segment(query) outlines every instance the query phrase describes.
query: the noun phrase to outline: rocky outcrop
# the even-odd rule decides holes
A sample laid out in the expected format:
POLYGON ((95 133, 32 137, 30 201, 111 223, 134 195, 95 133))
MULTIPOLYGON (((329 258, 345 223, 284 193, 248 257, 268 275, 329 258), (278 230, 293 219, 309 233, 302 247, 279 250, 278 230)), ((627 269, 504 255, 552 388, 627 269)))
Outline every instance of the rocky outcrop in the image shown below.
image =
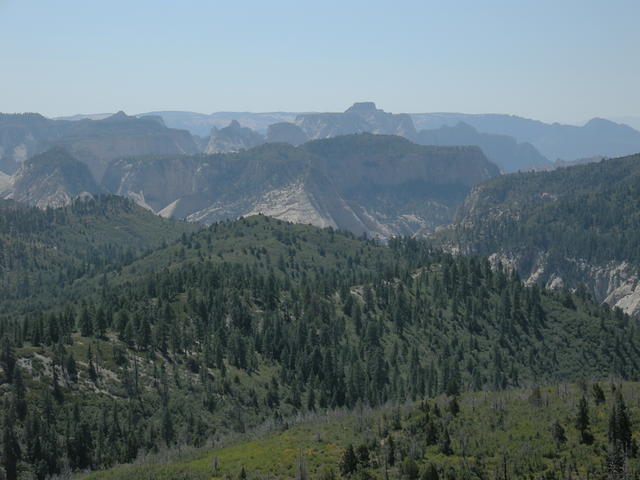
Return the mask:
POLYGON ((242 127, 237 120, 232 120, 230 124, 226 127, 221 129, 214 128, 211 133, 207 146, 204 152, 208 154, 223 153, 231 153, 252 148, 262 144, 265 140, 261 135, 249 128, 242 127))
POLYGON ((288 122, 280 122, 269 126, 267 131, 266 140, 267 143, 287 143, 296 146, 300 145, 310 140, 303 130, 296 124, 288 122))
POLYGON ((356 115, 363 119, 370 125, 371 129, 369 132, 379 134, 395 135, 402 136, 411 140, 415 140, 417 131, 409 114, 395 114, 389 113, 377 108, 374 102, 359 102, 351 106, 345 113, 356 115))
POLYGON ((0 173, 0 198, 3 198, 6 194, 7 196, 8 192, 12 187, 13 180, 12 176, 10 176, 1 172, 0 173))
POLYGON ((237 153, 201 156, 123 159, 114 162, 105 174, 103 184, 111 192, 132 198, 142 205, 164 215, 206 223, 257 213, 261 213, 296 222, 347 229, 359 234, 365 233, 385 239, 398 234, 411 234, 450 222, 458 205, 474 184, 498 174, 498 170, 476 147, 430 147, 418 146, 400 137, 360 134, 309 142, 297 148, 283 143, 267 144, 237 153))
POLYGON ((538 284, 550 289, 565 288, 575 289, 580 285, 584 285, 589 293, 598 301, 613 307, 618 307, 628 314, 634 316, 640 316, 640 270, 627 262, 610 262, 600 265, 594 265, 583 259, 556 256, 544 251, 529 250, 531 251, 500 251, 489 256, 490 262, 494 265, 500 264, 510 270, 518 271, 526 285, 538 284))
POLYGON ((81 197, 85 198, 97 194, 104 193, 103 189, 96 183, 87 166, 73 157, 66 150, 57 147, 35 156, 25 162, 12 178, 9 186, 5 191, 4 198, 9 198, 21 203, 42 208, 52 207, 54 208, 68 205, 76 198, 81 197))

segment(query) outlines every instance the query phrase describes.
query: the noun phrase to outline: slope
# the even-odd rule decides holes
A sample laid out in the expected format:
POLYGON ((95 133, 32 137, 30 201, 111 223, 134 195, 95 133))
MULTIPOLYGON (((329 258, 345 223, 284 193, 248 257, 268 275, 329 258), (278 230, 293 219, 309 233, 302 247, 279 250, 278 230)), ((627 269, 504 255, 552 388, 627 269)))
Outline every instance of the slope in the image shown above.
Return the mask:
POLYGON ((0 358, 6 437, 25 454, 21 469, 40 478, 67 468, 73 471, 102 468, 154 452, 162 446, 198 446, 267 422, 282 423, 286 418, 306 412, 353 408, 481 389, 503 390, 539 383, 614 376, 629 380, 639 377, 638 331, 626 315, 595 305, 588 297, 524 287, 517 277, 493 270, 485 259, 454 257, 434 251, 423 241, 394 239, 387 248, 349 234, 257 216, 213 225, 123 266, 84 281, 85 291, 72 284, 73 297, 62 293, 57 304, 0 322, 0 358))
POLYGON ((506 175, 480 185, 469 195, 462 208, 452 232, 441 238, 458 250, 485 255, 495 254, 497 259, 517 268, 529 282, 538 282, 551 286, 563 283, 574 288, 582 282, 596 299, 625 309, 628 313, 635 314, 640 311, 640 296, 638 288, 638 270, 640 266, 639 231, 640 192, 637 187, 640 174, 640 155, 626 157, 546 172, 506 175))
POLYGON ((18 202, 40 208, 65 206, 71 203, 78 196, 104 193, 103 189, 97 184, 87 166, 77 160, 62 148, 58 147, 48 150, 25 161, 20 169, 12 176, 10 185, 1 196, 12 199, 18 202))
POLYGON ((401 137, 363 134, 339 137, 307 143, 297 148, 284 144, 267 144, 239 153, 189 157, 154 157, 117 160, 111 165, 102 184, 111 192, 130 197, 162 214, 207 223, 258 213, 264 213, 295 222, 349 229, 358 234, 364 233, 383 238, 430 229, 450 221, 456 208, 473 185, 498 174, 498 169, 475 147, 428 147, 416 145, 401 137))
POLYGON ((184 233, 196 231, 197 226, 178 222, 172 222, 156 216, 125 199, 117 197, 100 197, 76 201, 63 208, 42 210, 9 201, 0 201, 0 288, 3 293, 2 312, 3 316, 18 304, 37 310, 41 294, 52 302, 67 284, 87 275, 91 276, 120 267, 134 260, 138 255, 172 241, 184 233))
MULTIPOLYGON (((616 405, 624 405, 623 413, 635 430, 640 420, 640 411, 630 402, 640 391, 638 383, 602 384, 578 384, 487 394, 465 394, 460 397, 442 396, 429 401, 379 409, 361 409, 354 413, 313 414, 298 423, 274 425, 267 432, 259 431, 224 441, 216 448, 197 453, 187 452, 170 456, 163 461, 153 458, 141 465, 127 466, 82 477, 86 480, 115 480, 131 478, 186 479, 237 478, 243 469, 247 478, 269 477, 276 479, 309 477, 325 479, 354 476, 370 478, 458 478, 468 476, 489 478, 497 472, 510 478, 554 478, 570 471, 582 475, 616 478, 624 469, 632 475, 639 470, 638 458, 615 455, 615 441, 608 439, 615 429, 607 424, 616 405), (578 405, 583 397, 586 401, 587 439, 575 425, 579 411, 578 405), (351 446, 354 450, 354 458, 346 455, 351 446)), ((639 439, 633 434, 632 445, 639 439)))

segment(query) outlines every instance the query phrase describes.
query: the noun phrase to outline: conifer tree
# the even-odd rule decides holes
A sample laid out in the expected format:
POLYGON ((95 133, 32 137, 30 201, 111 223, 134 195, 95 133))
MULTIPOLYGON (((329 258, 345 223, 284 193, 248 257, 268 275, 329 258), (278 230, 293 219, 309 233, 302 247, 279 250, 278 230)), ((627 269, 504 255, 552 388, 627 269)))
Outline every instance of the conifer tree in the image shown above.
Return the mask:
POLYGON ((579 402, 577 416, 576 414, 575 424, 576 428, 580 433, 581 437, 580 441, 581 443, 590 444, 593 442, 593 437, 589 431, 590 422, 589 415, 588 406, 586 398, 582 396, 579 402))
POLYGON ((341 458, 339 466, 341 474, 345 476, 348 476, 356 472, 358 465, 358 460, 354 450, 353 445, 350 444, 344 452, 341 458))
POLYGON ((18 476, 18 472, 17 467, 22 455, 21 449, 14 428, 14 424, 15 420, 12 407, 6 412, 3 421, 3 426, 2 443, 3 447, 2 452, 2 465, 4 469, 6 480, 17 480, 18 476))

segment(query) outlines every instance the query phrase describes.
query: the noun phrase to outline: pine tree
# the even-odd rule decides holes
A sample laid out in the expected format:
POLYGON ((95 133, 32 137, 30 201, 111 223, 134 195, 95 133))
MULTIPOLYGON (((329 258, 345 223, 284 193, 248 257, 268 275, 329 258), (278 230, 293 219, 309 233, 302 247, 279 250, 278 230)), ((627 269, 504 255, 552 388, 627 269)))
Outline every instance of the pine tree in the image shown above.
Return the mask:
POLYGON ((242 466, 238 476, 238 480, 247 480, 247 474, 244 466, 242 466))
POLYGON ((632 454, 633 450, 631 422, 627 410, 622 394, 618 388, 615 393, 614 405, 613 405, 609 419, 608 434, 608 439, 613 448, 622 452, 628 456, 632 454))
POLYGON ((96 382, 98 378, 98 374, 94 361, 91 345, 89 345, 87 354, 88 366, 88 374, 91 381, 95 383, 96 382))
POLYGON ((414 459, 410 457, 406 457, 403 462, 400 469, 403 475, 406 480, 418 480, 419 476, 419 470, 417 465, 414 459))
POLYGON ((421 480, 439 480, 439 475, 438 471, 436 467, 433 463, 430 463, 424 470, 421 476, 421 480))
POLYGON ((28 405, 26 399, 26 389, 20 367, 15 368, 13 385, 15 402, 16 413, 18 418, 23 422, 28 412, 28 405))
POLYGON ((368 446, 365 444, 361 444, 357 450, 357 455, 358 463, 364 468, 368 468, 370 461, 370 452, 368 446))
POLYGON ((72 382, 76 382, 78 378, 78 374, 77 365, 74 358, 71 352, 67 357, 65 361, 65 369, 69 378, 72 382))
POLYGON ((315 392, 313 388, 310 388, 309 391, 307 399, 307 410, 310 411, 315 411, 316 407, 315 392))
POLYGON ((582 396, 579 402, 578 409, 575 422, 576 429, 580 432, 581 436, 580 442, 586 444, 591 444, 593 441, 593 437, 589 431, 590 422, 589 415, 588 406, 586 398, 582 396))
POLYGON ((5 415, 3 425, 2 446, 3 444, 2 455, 2 463, 5 473, 6 480, 16 480, 18 477, 18 473, 17 469, 18 463, 21 459, 21 449, 13 426, 15 421, 12 410, 11 408, 5 415))
POLYGON ((89 311, 86 305, 83 304, 82 309, 80 313, 78 321, 78 325, 80 330, 80 334, 85 337, 92 336, 94 331, 93 324, 89 311))
POLYGON ((389 436, 388 439, 387 444, 388 448, 387 455, 387 461, 389 466, 393 467, 395 464, 396 450, 394 441, 392 436, 389 436))
POLYGON ((358 460, 355 453, 353 446, 350 444, 344 452, 341 458, 339 466, 341 474, 345 476, 348 476, 356 472, 358 465, 358 460))
POLYGON ((592 396, 594 401, 596 405, 600 405, 604 403, 606 400, 605 394, 602 388, 601 387, 598 383, 594 383, 592 387, 592 396))
POLYGON ((567 440, 565 430, 557 419, 552 426, 552 437, 555 442, 557 447, 559 447, 564 444, 567 440))
POLYGON ((104 338, 106 333, 107 327, 107 316, 102 305, 96 310, 95 321, 95 334, 100 338, 104 338))
POLYGON ((53 396, 58 403, 63 403, 64 399, 64 395, 62 390, 60 386, 58 370, 58 366, 54 363, 52 363, 52 380, 51 378, 53 396))
POLYGON ((170 446, 173 444, 175 434, 172 417, 168 408, 164 408, 162 418, 162 435, 168 448, 170 446))
POLYGON ((4 335, 0 344, 0 363, 2 367, 5 372, 6 380, 9 384, 13 381, 13 374, 15 366, 17 361, 15 355, 13 343, 7 335, 4 335))
POLYGON ((453 451, 452 447, 451 440, 448 429, 444 428, 441 438, 440 447, 440 452, 443 454, 448 456, 453 455, 453 451))

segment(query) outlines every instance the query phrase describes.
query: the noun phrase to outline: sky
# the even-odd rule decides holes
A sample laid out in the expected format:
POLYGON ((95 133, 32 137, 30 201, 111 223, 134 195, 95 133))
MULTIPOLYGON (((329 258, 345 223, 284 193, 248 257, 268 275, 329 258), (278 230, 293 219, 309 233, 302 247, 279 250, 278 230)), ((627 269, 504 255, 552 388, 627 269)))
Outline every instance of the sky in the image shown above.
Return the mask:
POLYGON ((593 117, 640 116, 640 52, 640 0, 453 0, 449 1, 307 0, 0 0, 0 112, 38 112, 49 116, 122 111, 132 114, 158 110, 184 110, 208 113, 219 111, 342 111, 357 101, 375 101, 379 108, 393 112, 509 113, 542 120, 579 124, 593 117))

